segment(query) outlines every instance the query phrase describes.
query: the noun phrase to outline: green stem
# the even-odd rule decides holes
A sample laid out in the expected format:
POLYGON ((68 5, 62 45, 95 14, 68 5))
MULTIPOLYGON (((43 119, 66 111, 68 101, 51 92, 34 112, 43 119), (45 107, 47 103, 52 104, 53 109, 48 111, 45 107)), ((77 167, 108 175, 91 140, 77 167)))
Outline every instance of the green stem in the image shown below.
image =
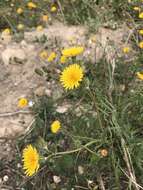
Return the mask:
POLYGON ((46 160, 52 157, 64 155, 75 153, 81 151, 82 149, 86 149, 87 147, 92 145, 93 144, 97 142, 96 140, 92 141, 91 141, 79 148, 73 150, 61 152, 54 153, 50 155, 47 157, 45 157, 46 160))
POLYGON ((93 101, 97 114, 98 119, 99 123, 100 126, 103 131, 103 127, 100 115, 98 106, 96 102, 95 96, 96 95, 92 93, 91 89, 88 90, 89 94, 89 95, 93 101))

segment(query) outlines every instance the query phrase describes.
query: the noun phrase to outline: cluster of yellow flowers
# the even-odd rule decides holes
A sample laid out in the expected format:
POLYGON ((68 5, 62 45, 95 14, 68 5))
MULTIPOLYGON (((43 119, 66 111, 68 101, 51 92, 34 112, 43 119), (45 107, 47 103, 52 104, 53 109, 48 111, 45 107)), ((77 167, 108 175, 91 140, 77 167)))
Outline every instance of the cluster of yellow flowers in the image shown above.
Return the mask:
MULTIPOLYGON (((83 79, 83 75, 84 76, 82 67, 79 64, 75 64, 75 63, 66 67, 62 72, 60 76, 60 81, 62 85, 66 90, 73 89, 79 87, 80 83, 83 79)), ((40 166, 40 155, 37 150, 36 148, 31 145, 28 145, 23 151, 23 163, 24 161, 23 169, 25 170, 25 174, 29 176, 31 176, 36 173, 40 166)), ((83 47, 73 47, 62 50, 61 54, 63 55, 60 57, 64 58, 73 57, 83 53, 84 49, 83 47)), ((56 134, 57 133, 58 133, 61 128, 61 124, 59 120, 56 120, 52 122, 50 128, 52 133, 56 134)), ((52 52, 49 56, 48 53, 46 51, 42 51, 40 55, 41 58, 46 59, 49 61, 53 61, 56 57, 58 55, 54 52, 52 52)), ((107 157, 108 155, 108 150, 106 149, 101 149, 100 152, 101 157, 107 157)), ((22 107, 26 105, 27 103, 26 99, 21 99, 19 103, 19 106, 22 107)), ((130 49, 129 47, 126 47, 122 50, 126 53, 128 53, 130 49)), ((142 74, 138 72, 137 73, 138 78, 142 79, 143 81, 143 74, 142 74)))
POLYGON ((51 52, 49 55, 48 52, 46 50, 42 50, 44 51, 40 52, 39 57, 44 60, 50 62, 54 61, 56 59, 57 55, 55 52, 51 52))
MULTIPOLYGON (((45 24, 46 23, 50 20, 49 18, 49 14, 47 13, 46 15, 45 13, 41 15, 40 13, 41 17, 40 20, 43 22, 42 25, 38 25, 36 28, 37 31, 42 31, 45 24)), ((37 3, 30 1, 26 3, 26 6, 29 10, 30 11, 35 10, 33 11, 37 10, 41 10, 43 9, 39 8, 37 3)), ((24 18, 27 11, 26 12, 24 7, 26 7, 24 6, 20 6, 16 9, 16 12, 19 16, 23 16, 20 18, 24 18)), ((25 27, 24 23, 20 23, 22 22, 18 23, 16 27, 18 31, 23 31, 25 27)), ((50 10, 51 14, 53 14, 57 12, 57 6, 53 4, 50 8, 50 10)), ((10 28, 6 28, 3 32, 8 35, 12 34, 11 30, 10 28)), ((14 7, 14 4, 11 4, 12 7, 14 7)))
MULTIPOLYGON (((67 89, 73 89, 78 87, 83 78, 83 71, 82 67, 78 64, 72 64, 68 66, 62 71, 62 72, 60 76, 60 81, 64 88, 67 89)), ((24 161, 23 169, 25 170, 25 174, 29 176, 31 176, 35 173, 36 173, 39 167, 40 157, 38 152, 35 147, 32 147, 32 145, 28 145, 23 151, 23 163, 24 161)), ((66 59, 70 57, 74 57, 82 53, 83 53, 84 49, 83 47, 77 47, 79 46, 75 47, 67 48, 62 51, 62 55, 61 58, 64 63, 66 59)), ((39 57, 50 62, 52 62, 57 56, 58 55, 54 52, 50 52, 52 53, 49 55, 48 55, 47 51, 43 50, 40 54, 39 57)), ((52 122, 50 128, 51 128, 51 132, 55 134, 58 133, 61 128, 61 124, 59 120, 56 120, 52 122)), ((23 98, 19 100, 19 107, 25 107, 27 104, 28 103, 26 99, 23 98)))
MULTIPOLYGON (((141 8, 137 6, 136 6, 132 8, 134 9, 132 10, 139 12, 139 17, 138 15, 139 19, 143 19, 143 12, 141 12, 141 8)), ((123 48, 123 53, 128 54, 130 52, 131 48, 127 46, 126 46, 124 47, 123 48)), ((141 80, 143 80, 143 73, 141 72, 137 72, 137 77, 141 80)), ((140 41, 138 45, 140 49, 143 49, 143 41, 140 41)), ((139 29, 141 30, 138 30, 138 33, 143 36, 143 29, 139 29)))
MULTIPOLYGON (((67 90, 72 90, 79 87, 84 77, 84 70, 81 66, 81 65, 76 63, 72 63, 72 64, 65 67, 61 73, 59 77, 59 80, 62 86, 67 90)), ((25 171, 25 175, 31 176, 35 173, 36 173, 40 166, 40 159, 41 161, 40 155, 37 150, 36 148, 31 145, 28 145, 23 151, 23 163, 24 161, 23 168, 25 171)), ((60 63, 67 63, 68 59, 75 57, 78 55, 82 54, 84 50, 84 47, 80 46, 76 46, 78 47, 72 47, 63 49, 60 53, 60 63)), ((49 62, 52 62, 58 59, 58 54, 55 52, 50 52, 50 54, 45 50, 44 50, 40 52, 39 56, 40 58, 49 62)), ((58 120, 56 120, 51 123, 50 127, 51 133, 55 134, 59 132, 62 126, 61 127, 61 122, 58 120)), ((28 100, 24 98, 21 98, 18 103, 18 107, 23 108, 27 106, 28 104, 28 100)), ((27 6, 28 6, 29 9, 37 9, 37 5, 36 4, 32 2, 28 2, 27 6)), ((135 7, 133 8, 135 11, 139 11, 139 18, 143 20, 143 13, 139 7, 135 7)), ((102 149, 100 152, 101 157, 105 157, 108 155, 108 151, 106 149, 102 149)), ((123 46, 123 51, 126 55, 127 54, 129 53, 131 49, 129 46, 125 46, 124 48, 123 46)), ((143 80, 143 73, 141 72, 137 72, 137 77, 142 80, 143 80)), ((17 10, 17 14, 23 14, 24 10, 22 8, 18 8, 17 10)), ((48 21, 48 15, 43 15, 42 18, 43 21, 46 22, 48 21)), ((51 12, 53 13, 57 11, 57 8, 54 6, 51 7, 51 12)), ((42 31, 44 26, 40 25, 38 26, 37 27, 37 31, 42 31)), ((142 40, 139 44, 139 48, 143 49, 143 42, 142 40)), ((143 29, 140 29, 139 32, 140 35, 143 35, 143 29)), ((10 33, 9 29, 5 29, 5 33, 10 34, 10 33)), ((19 30, 23 28, 22 24, 20 25, 19 23, 19 30)))
POLYGON ((33 9, 37 8, 37 5, 36 4, 32 2, 28 2, 27 5, 27 6, 29 9, 33 9))
MULTIPOLYGON (((139 19, 143 19, 143 12, 142 12, 140 7, 136 7, 136 8, 134 6, 134 11, 136 9, 136 11, 139 11, 139 19)), ((143 72, 137 72, 137 77, 141 80, 143 80, 143 72)), ((139 44, 139 46, 142 50, 143 48, 143 41, 140 41, 139 44)), ((143 29, 141 29, 137 32, 139 32, 139 34, 143 36, 143 29)))
MULTIPOLYGON (((139 17, 138 15, 139 19, 143 19, 143 12, 142 12, 140 7, 135 7, 133 8, 134 10, 139 12, 139 17)), ((139 46, 142 50, 143 48, 143 42, 142 40, 139 44, 139 46)), ((141 29, 138 31, 140 35, 143 35, 143 29, 141 29)))
MULTIPOLYGON (((23 168, 25 171, 25 173, 27 176, 31 176, 37 172, 39 168, 40 164, 40 155, 35 147, 34 148, 31 144, 29 145, 28 145, 24 148, 22 158, 23 156, 23 168)), ((61 123, 57 120, 55 120, 51 125, 51 130, 53 133, 57 133, 59 131, 61 127, 61 123)))
MULTIPOLYGON (((72 64, 72 65, 67 66, 63 71, 60 77, 60 81, 64 88, 67 89, 73 89, 78 87, 83 78, 83 70, 80 65, 76 64, 72 64)), ((62 54, 60 60, 61 63, 66 63, 68 58, 73 57, 74 57, 83 53, 84 49, 82 46, 75 46, 77 47, 72 47, 63 49, 61 53, 62 54)), ((48 56, 48 52, 45 50, 43 50, 39 55, 40 58, 49 62, 51 62, 55 60, 57 56, 58 55, 54 52, 51 52, 48 56)))

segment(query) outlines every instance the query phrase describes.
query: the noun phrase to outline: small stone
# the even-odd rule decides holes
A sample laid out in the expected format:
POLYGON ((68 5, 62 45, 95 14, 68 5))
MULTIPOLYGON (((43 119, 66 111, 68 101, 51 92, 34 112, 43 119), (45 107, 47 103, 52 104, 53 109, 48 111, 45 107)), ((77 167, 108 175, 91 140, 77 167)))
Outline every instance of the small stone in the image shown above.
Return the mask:
POLYGON ((125 91, 125 85, 123 84, 120 85, 120 90, 123 91, 125 91))
POLYGON ((50 89, 46 89, 45 92, 46 95, 50 97, 52 95, 52 91, 50 89))
POLYGON ((21 61, 22 62, 26 60, 26 56, 24 51, 21 49, 14 47, 9 47, 5 49, 2 53, 2 59, 5 65, 8 65, 9 64, 11 60, 19 60, 19 63, 21 61))
POLYGON ((53 97, 53 99, 56 100, 62 97, 63 93, 63 92, 62 88, 59 88, 55 86, 55 88, 53 92, 52 91, 53 97))
POLYGON ((53 176, 53 180, 55 184, 56 183, 57 184, 61 182, 61 178, 58 176, 53 176))
POLYGON ((78 166, 78 172, 81 176, 84 172, 84 168, 82 166, 78 166))
POLYGON ((70 106, 71 105, 64 105, 62 106, 58 106, 56 110, 56 112, 61 113, 66 113, 68 110, 70 106))
POLYGON ((28 56, 29 52, 30 54, 34 54, 35 52, 34 48, 35 50, 35 46, 32 44, 27 43, 25 40, 22 40, 20 44, 21 48, 22 48, 28 56))
POLYGON ((92 180, 88 180, 88 184, 92 184, 94 182, 92 180))
POLYGON ((38 87, 35 91, 34 94, 40 97, 45 95, 45 90, 46 90, 44 86, 40 86, 42 87, 38 87))
POLYGON ((13 36, 2 33, 1 35, 1 39, 3 44, 7 44, 11 42, 12 41, 12 37, 13 36))
POLYGON ((33 107, 34 103, 32 100, 30 102, 29 100, 29 104, 28 102, 29 107, 33 107))
POLYGON ((25 48, 26 46, 27 48, 27 42, 24 40, 21 41, 21 46, 25 48))
POLYGON ((6 182, 7 182, 9 178, 6 174, 3 178, 3 181, 6 182))
POLYGON ((21 164, 19 162, 17 165, 17 168, 21 168, 21 164))

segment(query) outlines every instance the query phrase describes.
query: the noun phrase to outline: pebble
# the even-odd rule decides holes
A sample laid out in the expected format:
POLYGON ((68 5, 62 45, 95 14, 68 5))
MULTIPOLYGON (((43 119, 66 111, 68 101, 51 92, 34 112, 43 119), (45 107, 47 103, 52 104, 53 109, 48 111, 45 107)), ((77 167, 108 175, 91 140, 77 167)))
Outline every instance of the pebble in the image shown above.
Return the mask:
POLYGON ((55 184, 56 183, 57 184, 61 182, 61 178, 58 176, 53 176, 53 180, 55 184))

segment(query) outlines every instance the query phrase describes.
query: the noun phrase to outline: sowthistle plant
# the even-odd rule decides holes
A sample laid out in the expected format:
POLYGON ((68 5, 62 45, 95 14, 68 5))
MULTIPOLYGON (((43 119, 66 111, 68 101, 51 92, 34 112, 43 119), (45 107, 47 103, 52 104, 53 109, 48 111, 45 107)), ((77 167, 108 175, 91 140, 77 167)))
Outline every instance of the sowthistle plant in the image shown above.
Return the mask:
MULTIPOLYGON (((131 189, 142 189, 143 181, 143 153, 142 130, 143 110, 142 106, 143 102, 143 87, 142 82, 143 78, 142 67, 142 21, 143 16, 142 11, 142 7, 139 0, 132 2, 124 0, 112 1, 104 0, 98 1, 90 0, 68 1, 62 0, 52 1, 35 1, 31 2, 23 1, 20 3, 16 1, 8 2, 0 1, 0 8, 4 5, 8 8, 7 14, 3 15, 3 11, 1 11, 1 27, 5 33, 10 34, 18 30, 17 24, 23 24, 21 29, 25 26, 36 27, 38 31, 41 31, 53 14, 57 20, 62 13, 62 19, 66 22, 72 24, 87 24, 95 29, 104 24, 107 23, 106 27, 110 26, 107 22, 113 20, 118 20, 127 16, 133 27, 133 34, 131 39, 138 53, 136 54, 137 58, 132 60, 127 63, 124 59, 116 57, 114 62, 108 62, 105 56, 99 61, 94 64, 77 59, 78 54, 82 55, 84 47, 74 47, 65 49, 58 55, 53 50, 49 55, 46 51, 40 52, 40 58, 44 61, 51 63, 48 68, 44 65, 40 70, 36 69, 36 73, 45 77, 48 82, 54 81, 53 90, 58 89, 62 94, 57 98, 45 96, 37 100, 33 108, 35 115, 35 119, 32 126, 25 136, 19 139, 18 146, 23 152, 22 158, 25 174, 32 177, 20 185, 21 188, 28 189, 36 189, 40 190, 55 189, 110 189, 131 189), (57 111, 57 106, 63 103, 69 104, 68 109, 63 113, 57 111), (60 176, 59 182, 53 183, 53 176, 60 176), (54 71, 57 67, 60 71, 60 74, 54 71)), ((19 107, 24 107, 28 103, 26 99, 19 99, 19 107)), ((127 54, 131 52, 131 47, 125 46, 122 53, 127 54)), ((47 39, 43 36, 42 42, 47 39)))
MULTIPOLYGON (((84 63, 84 60, 77 62, 76 58, 80 52, 78 47, 68 49, 61 52, 68 52, 67 59, 73 58, 69 66, 68 62, 60 65, 61 73, 58 77, 54 77, 52 72, 50 80, 56 80, 55 83, 59 83, 59 88, 65 88, 63 95, 58 99, 54 100, 48 97, 44 97, 39 100, 35 106, 36 120, 33 128, 24 140, 23 144, 34 144, 32 149, 32 145, 28 145, 33 152, 30 157, 28 146, 23 153, 26 174, 31 175, 37 172, 37 175, 45 175, 45 167, 47 171, 47 176, 50 173, 56 174, 64 180, 64 183, 59 183, 57 187, 69 189, 80 186, 91 189, 97 187, 108 189, 140 189, 142 182, 142 165, 141 152, 143 148, 141 128, 142 114, 142 103, 143 99, 142 92, 142 79, 138 76, 139 64, 137 67, 136 63, 127 64, 118 59, 114 64, 107 61, 105 57, 95 64, 88 63, 84 63), (58 113, 56 110, 56 105, 62 103, 63 101, 70 102, 70 107, 66 113, 58 113), (78 170, 79 166, 83 170, 82 175, 78 170), (88 181, 92 181, 90 185, 88 181), (38 170, 40 164, 40 169, 38 170)), ((35 177, 34 183, 38 185, 40 181, 35 177)), ((48 181, 48 188, 53 188, 51 183, 48 181)))

